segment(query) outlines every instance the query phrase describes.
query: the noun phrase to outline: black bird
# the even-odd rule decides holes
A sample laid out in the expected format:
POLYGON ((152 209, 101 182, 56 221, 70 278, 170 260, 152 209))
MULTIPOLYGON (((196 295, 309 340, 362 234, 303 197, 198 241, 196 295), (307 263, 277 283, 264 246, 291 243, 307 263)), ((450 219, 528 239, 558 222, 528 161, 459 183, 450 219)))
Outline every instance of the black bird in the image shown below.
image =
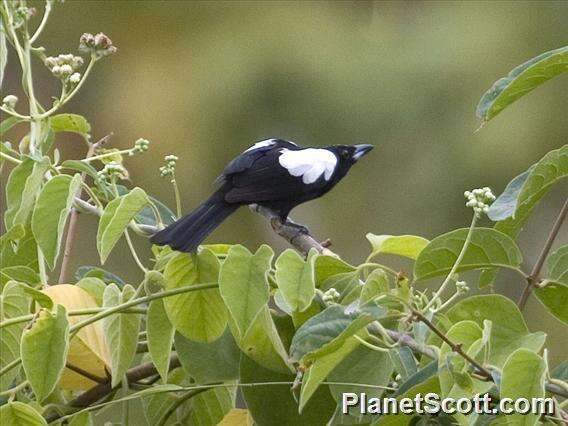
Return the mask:
POLYGON ((231 214, 240 206, 254 204, 267 208, 277 213, 282 221, 290 223, 287 219, 289 212, 298 205, 321 196, 334 187, 346 174, 354 163, 374 147, 370 145, 338 145, 321 148, 303 148, 290 141, 278 139, 269 139, 256 143, 232 160, 226 167, 218 179, 220 187, 211 197, 189 214, 152 236, 151 242, 158 245, 169 245, 175 250, 187 252, 195 251, 200 243, 231 214))

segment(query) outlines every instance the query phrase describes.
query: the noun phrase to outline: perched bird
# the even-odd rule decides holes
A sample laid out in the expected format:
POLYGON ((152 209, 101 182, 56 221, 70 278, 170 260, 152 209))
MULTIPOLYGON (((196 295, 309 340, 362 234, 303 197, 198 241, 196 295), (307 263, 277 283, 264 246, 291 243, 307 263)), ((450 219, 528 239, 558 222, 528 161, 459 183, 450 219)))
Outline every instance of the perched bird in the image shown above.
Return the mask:
POLYGON ((322 196, 335 186, 358 160, 372 149, 373 145, 338 145, 321 148, 303 148, 290 141, 278 139, 268 139, 254 144, 230 162, 217 180, 221 186, 207 200, 190 213, 152 236, 151 242, 158 245, 169 245, 175 250, 187 252, 195 251, 200 243, 231 214, 241 206, 255 204, 269 209, 276 213, 282 221, 292 225, 302 227, 288 220, 288 214, 297 205, 322 196))

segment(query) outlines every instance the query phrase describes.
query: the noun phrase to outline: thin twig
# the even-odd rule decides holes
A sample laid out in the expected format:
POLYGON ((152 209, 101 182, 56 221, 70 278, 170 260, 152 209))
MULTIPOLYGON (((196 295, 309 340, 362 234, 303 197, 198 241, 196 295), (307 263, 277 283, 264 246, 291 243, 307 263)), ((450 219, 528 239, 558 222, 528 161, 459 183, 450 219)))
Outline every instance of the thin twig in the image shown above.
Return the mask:
POLYGON ((550 250, 557 236, 564 221, 568 214, 568 197, 564 203, 555 221, 544 246, 530 274, 526 279, 527 282, 525 287, 518 302, 518 306, 521 311, 523 310, 533 289, 537 284, 539 275, 550 250))
POLYGON ((477 370, 476 372, 485 378, 489 380, 493 380, 491 372, 484 367, 471 357, 467 353, 463 351, 461 343, 454 343, 427 318, 420 312, 416 310, 412 310, 412 315, 423 323, 439 337, 446 343, 448 344, 453 351, 461 356, 473 366, 477 370))
POLYGON ((29 39, 30 44, 33 44, 39 36, 45 27, 46 24, 49 16, 52 9, 52 0, 46 0, 45 8, 42 20, 32 37, 29 39))
MULTIPOLYGON (((63 257, 60 269, 58 283, 65 283, 67 279, 70 257, 75 236, 79 212, 76 208, 72 208, 70 215, 69 222, 63 253, 63 257)), ((99 142, 90 145, 86 157, 87 158, 91 157, 97 149, 99 142)), ((81 199, 83 190, 82 185, 78 190, 75 199, 81 199)), ((86 177, 86 173, 84 171, 81 175, 81 181, 84 181, 86 177)))
POLYGON ((68 362, 66 364, 66 368, 78 374, 87 378, 88 379, 97 383, 105 383, 107 379, 94 375, 87 371, 68 362))

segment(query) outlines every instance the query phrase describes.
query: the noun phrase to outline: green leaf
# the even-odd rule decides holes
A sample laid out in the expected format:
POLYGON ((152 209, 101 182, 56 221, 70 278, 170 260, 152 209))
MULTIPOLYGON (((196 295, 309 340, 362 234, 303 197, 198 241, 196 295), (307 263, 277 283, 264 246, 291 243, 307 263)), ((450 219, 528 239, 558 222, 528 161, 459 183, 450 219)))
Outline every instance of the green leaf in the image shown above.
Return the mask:
MULTIPOLYGON (((175 329, 189 339, 199 342, 211 342, 220 337, 227 325, 228 313, 217 288, 212 289, 189 292, 174 296, 165 299, 165 308, 169 318, 175 329)), ((202 249, 198 254, 176 253, 167 264, 164 273, 165 282, 168 290, 205 283, 213 283, 218 282, 220 264, 218 259, 209 249, 202 249)))
MULTIPOLYGON (((146 393, 140 398, 144 409, 144 415, 147 421, 148 425, 157 425, 164 414, 178 399, 177 393, 171 392, 164 392, 169 389, 173 391, 180 389, 186 377, 185 372, 180 368, 176 368, 169 373, 168 384, 162 384, 154 385, 146 391, 156 390, 151 393, 146 393)), ((167 426, 175 423, 176 416, 171 416, 167 426)))
POLYGON ((530 174, 531 168, 511 180, 503 192, 491 205, 486 215, 493 221, 501 221, 513 216, 514 216, 518 203, 518 199, 523 186, 530 174))
POLYGON ((446 316, 453 324, 466 320, 470 320, 476 322, 480 328, 484 327, 484 319, 492 322, 490 339, 491 345, 489 356, 489 363, 499 368, 501 367, 510 353, 519 348, 526 348, 535 352, 540 350, 544 342, 546 336, 543 332, 530 333, 522 315, 515 303, 506 297, 495 294, 468 297, 462 300, 448 310, 446 316))
POLYGON ((36 244, 28 222, 28 226, 24 228, 21 224, 16 225, 12 228, 17 232, 13 233, 11 228, 8 232, 8 234, 13 234, 8 238, 3 238, 0 256, 2 260, 2 267, 4 268, 12 266, 26 266, 37 271, 38 265, 37 258, 38 252, 36 244), (23 234, 16 230, 23 230, 23 234))
POLYGON ((102 306, 103 302, 103 297, 106 286, 105 282, 98 278, 94 277, 86 277, 79 280, 76 285, 86 291, 95 301, 98 306, 102 306))
POLYGON ((38 316, 29 328, 24 330, 21 340, 21 351, 22 365, 29 383, 39 402, 43 401, 54 389, 65 366, 69 344, 69 326, 66 309, 61 305, 56 305, 56 313, 45 309, 40 310, 38 316))
POLYGON ((315 280, 314 263, 317 251, 311 249, 306 261, 294 250, 287 248, 278 258, 275 263, 276 273, 276 281, 279 289, 286 303, 292 311, 297 312, 305 311, 310 305, 315 294, 315 280))
MULTIPOLYGON (((526 349, 518 349, 507 359, 503 367, 500 388, 500 397, 515 400, 519 398, 526 398, 530 400, 533 398, 543 398, 545 394, 544 383, 545 379, 546 367, 544 360, 538 354, 526 349)), ((507 417, 507 424, 518 426, 532 426, 537 424, 539 419, 538 414, 513 414, 507 417)))
POLYGON ((379 269, 374 269, 368 276, 361 290, 360 298, 359 299, 361 304, 367 303, 371 301, 382 294, 388 293, 390 288, 388 278, 386 274, 383 270, 379 269))
POLYGON ((36 426, 47 425, 46 420, 31 406, 18 401, 12 401, 0 407, 0 424, 7 426, 36 426))
POLYGON ((105 262, 108 256, 130 222, 139 211, 150 202, 146 194, 141 188, 135 188, 125 195, 115 199, 108 203, 100 219, 97 235, 97 247, 101 259, 101 263, 105 262))
MULTIPOLYGON (((457 270, 462 271, 492 267, 508 267, 515 268, 519 267, 522 261, 522 256, 516 244, 509 236, 490 228, 475 228, 472 234, 470 243, 457 270)), ((433 239, 419 255, 414 266, 414 272, 415 280, 423 280, 447 274, 453 267, 464 244, 468 231, 467 227, 444 234, 433 239)))
POLYGON ((55 132, 71 132, 80 134, 86 136, 88 136, 91 130, 91 127, 87 120, 81 115, 65 113, 66 114, 59 114, 54 116, 50 118, 51 129, 55 132))
POLYGON ((58 175, 49 180, 44 186, 37 199, 32 217, 31 227, 36 241, 42 252, 50 268, 53 269, 57 261, 64 229, 75 196, 81 184, 81 178, 78 173, 73 177, 66 175, 58 175))
POLYGON ((529 169, 530 173, 523 185, 520 193, 518 197, 517 205, 514 216, 499 222, 495 225, 495 229, 508 235, 514 239, 522 229, 533 209, 541 198, 546 195, 553 185, 568 176, 568 144, 560 148, 549 152, 538 162, 529 169))
MULTIPOLYGON (((29 310, 30 300, 19 283, 11 281, 4 286, 0 300, 0 318, 2 321, 28 314, 29 310)), ((20 357, 20 338, 27 323, 20 323, 0 328, 0 367, 3 368, 10 363, 20 357)), ((19 371, 19 367, 9 371, 0 377, 0 391, 7 390, 19 371)))
POLYGON ((7 267, 2 267, 0 270, 0 283, 2 286, 10 280, 29 284, 33 286, 40 283, 40 278, 37 272, 30 268, 26 266, 9 266, 7 267))
MULTIPOLYGON (((125 373, 132 363, 136 353, 138 334, 140 326, 141 317, 139 314, 123 313, 119 313, 108 316, 103 319, 103 325, 106 343, 110 351, 112 380, 112 387, 118 385, 122 380, 125 373)), ((113 307, 129 301, 135 294, 134 288, 130 285, 126 285, 121 292, 116 285, 110 284, 105 290, 103 297, 103 307, 113 307)))
POLYGON ((542 287, 540 287, 534 290, 535 294, 540 302, 549 310, 549 312, 561 321, 568 325, 568 284, 545 280, 542 287))
POLYGON ((372 248, 372 252, 369 258, 372 258, 379 254, 391 254, 409 258, 415 260, 424 248, 428 244, 428 240, 419 236, 407 235, 394 236, 390 235, 376 235, 369 232, 366 236, 367 240, 371 243, 372 248))
MULTIPOLYGON (((443 343, 440 349, 440 355, 438 361, 438 367, 439 371, 438 375, 443 395, 456 398, 473 396, 473 393, 481 393, 487 391, 491 383, 476 381, 475 384, 467 373, 469 365, 462 357, 453 352, 453 350, 447 343, 443 343), (467 382, 467 387, 462 385, 467 382)), ((482 339, 482 330, 476 322, 465 320, 454 324, 446 334, 449 339, 462 345, 462 349, 475 360, 477 354, 470 352, 476 343, 482 339)))
POLYGON ((10 173, 6 187, 6 200, 7 208, 4 218, 7 229, 17 224, 25 225, 33 209, 37 195, 40 191, 45 172, 47 171, 49 164, 49 159, 45 157, 39 162, 35 161, 30 158, 25 158, 22 163, 16 166, 10 173))
POLYGON ((493 85, 482 97, 477 106, 476 113, 479 118, 486 122, 493 118, 509 105, 535 88, 559 74, 568 71, 568 45, 554 50, 543 53, 518 66, 511 71, 507 76, 496 81, 493 85))
POLYGON ((191 411, 186 424, 208 426, 216 426, 223 418, 235 405, 236 387, 229 388, 227 387, 221 387, 208 390, 191 398, 191 411))
POLYGON ((371 304, 359 308, 342 306, 335 304, 330 306, 304 323, 297 331, 293 338, 290 348, 290 358, 294 361, 299 361, 305 364, 314 359, 334 351, 339 347, 351 336, 371 322, 379 319, 386 314, 386 310, 379 306, 371 304))
POLYGON ((35 288, 29 286, 22 283, 18 283, 23 289, 25 293, 26 293, 36 302, 42 307, 51 310, 54 305, 53 301, 50 296, 43 292, 35 288))
POLYGON ((274 253, 270 247, 262 245, 253 256, 245 247, 235 244, 230 250, 221 268, 219 276, 219 290, 227 308, 235 322, 238 333, 237 340, 243 337, 248 331, 256 317, 269 300, 268 273, 274 253))
POLYGON ((415 372, 406 379, 400 386, 397 390, 396 395, 401 395, 406 393, 410 389, 415 386, 425 382, 434 376, 438 374, 438 364, 437 360, 432 361, 423 368, 415 372))
POLYGON ((327 352, 316 359, 310 367, 304 374, 300 395, 299 406, 299 412, 301 413, 312 396, 320 385, 339 363, 345 359, 360 343, 352 336, 341 341, 341 343, 332 350, 327 352))
POLYGON ((220 338, 210 343, 202 343, 189 340, 179 333, 175 333, 175 348, 183 368, 198 383, 223 382, 237 379, 239 375, 239 363, 241 354, 228 327, 220 338))
POLYGON ((391 361, 394 366, 394 370, 401 376, 401 380, 405 381, 411 376, 418 372, 418 367, 416 361, 412 352, 409 347, 401 346, 403 347, 394 348, 389 351, 391 361))
POLYGON ((20 224, 16 224, 5 232, 0 238, 0 245, 2 249, 6 247, 10 242, 16 242, 25 236, 26 232, 24 226, 20 224))
MULTIPOLYGON (((330 390, 335 400, 341 404, 343 393, 353 392, 358 394, 362 392, 366 393, 368 398, 379 398, 385 392, 381 387, 388 386, 392 372, 393 374, 393 366, 388 353, 375 351, 363 345, 358 345, 355 349, 348 354, 327 376, 327 381, 348 384, 336 384, 330 385, 330 390)), ((358 417, 359 413, 349 413, 358 417)), ((371 420, 368 416, 367 420, 371 420)))
POLYGON ((315 260, 314 264, 316 283, 316 288, 321 288, 322 284, 329 278, 335 275, 342 273, 354 272, 356 268, 338 258, 324 255, 318 255, 315 260))
POLYGON ((548 272, 548 277, 552 280, 560 282, 568 285, 568 245, 564 245, 554 252, 549 255, 546 261, 546 264, 548 272))
POLYGON ((164 383, 166 383, 169 368, 170 354, 172 346, 174 334, 174 329, 167 316, 162 299, 152 300, 149 306, 146 322, 148 347, 151 358, 164 383))
POLYGON ((24 121, 23 119, 16 117, 8 117, 0 123, 0 135, 3 135, 10 129, 15 125, 24 121))
POLYGON ((78 160, 66 160, 61 163, 61 167, 66 169, 73 170, 83 173, 94 179, 98 179, 97 170, 88 163, 78 160))
MULTIPOLYGON (((242 387, 242 393, 248 409, 256 424, 261 426, 272 425, 277 418, 279 426, 310 426, 327 424, 333 414, 336 404, 330 395, 328 386, 320 386, 311 398, 300 415, 297 402, 290 390, 290 384, 282 385, 242 387)), ((244 354, 240 366, 240 379, 242 383, 294 382, 294 376, 290 371, 286 374, 275 372, 260 365, 244 354)))
POLYGON ((76 279, 79 280, 90 277, 98 278, 104 282, 108 284, 114 283, 118 285, 119 289, 123 287, 125 283, 120 277, 113 273, 100 268, 95 266, 81 266, 77 268, 74 274, 76 279))
MULTIPOLYGON (((157 199, 151 196, 149 196, 150 201, 152 202, 158 211, 164 225, 168 225, 175 222, 176 218, 175 214, 163 203, 157 199)), ((149 206, 145 206, 139 214, 136 215, 134 219, 137 223, 146 225, 157 226, 156 218, 153 209, 149 206)))

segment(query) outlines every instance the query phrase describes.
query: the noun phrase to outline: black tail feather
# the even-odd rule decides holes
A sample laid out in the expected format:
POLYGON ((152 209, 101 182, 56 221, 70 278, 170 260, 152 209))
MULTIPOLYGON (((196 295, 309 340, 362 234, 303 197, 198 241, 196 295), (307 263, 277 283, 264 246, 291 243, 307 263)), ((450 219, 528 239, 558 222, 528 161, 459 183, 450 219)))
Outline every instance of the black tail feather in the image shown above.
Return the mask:
POLYGON ((151 243, 158 245, 168 245, 177 251, 190 252, 195 251, 201 242, 231 214, 240 206, 226 203, 218 194, 214 194, 211 198, 202 204, 193 211, 151 237, 151 243))

